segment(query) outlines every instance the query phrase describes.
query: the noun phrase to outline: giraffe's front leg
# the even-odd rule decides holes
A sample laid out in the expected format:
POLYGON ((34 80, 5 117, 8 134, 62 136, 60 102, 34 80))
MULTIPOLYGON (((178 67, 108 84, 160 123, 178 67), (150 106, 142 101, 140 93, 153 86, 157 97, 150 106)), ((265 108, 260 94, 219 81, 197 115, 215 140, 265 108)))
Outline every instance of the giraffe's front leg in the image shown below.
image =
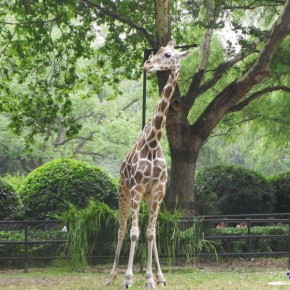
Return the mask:
POLYGON ((135 251, 136 243, 139 237, 139 227, 135 225, 134 220, 132 222, 132 227, 130 233, 130 237, 131 241, 129 258, 128 265, 125 275, 123 285, 123 289, 126 289, 131 287, 133 283, 133 263, 135 251))
POLYGON ((154 242, 155 236, 154 238, 155 232, 151 232, 154 230, 151 228, 147 230, 147 234, 148 252, 147 265, 146 270, 146 274, 145 276, 146 282, 145 284, 146 288, 155 289, 156 284, 153 277, 152 268, 152 257, 154 242))

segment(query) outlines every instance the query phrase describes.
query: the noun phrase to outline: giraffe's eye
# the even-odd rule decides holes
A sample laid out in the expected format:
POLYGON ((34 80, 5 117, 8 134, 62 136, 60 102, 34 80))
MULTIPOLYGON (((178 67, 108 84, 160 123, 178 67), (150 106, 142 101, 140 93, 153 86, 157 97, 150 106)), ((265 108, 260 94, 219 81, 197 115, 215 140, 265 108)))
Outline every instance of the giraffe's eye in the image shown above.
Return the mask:
POLYGON ((168 58, 171 57, 171 54, 167 52, 166 54, 165 52, 165 56, 168 58))

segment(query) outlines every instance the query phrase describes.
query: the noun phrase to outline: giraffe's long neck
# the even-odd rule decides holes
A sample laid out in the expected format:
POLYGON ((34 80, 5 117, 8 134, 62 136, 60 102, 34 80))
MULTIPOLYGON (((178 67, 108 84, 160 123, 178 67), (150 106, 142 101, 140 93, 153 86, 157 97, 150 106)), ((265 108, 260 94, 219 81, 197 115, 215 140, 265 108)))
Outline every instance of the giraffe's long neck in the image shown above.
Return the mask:
POLYGON ((161 96, 155 111, 155 113, 152 119, 152 124, 154 129, 158 131, 163 129, 165 125, 166 119, 170 104, 176 85, 177 80, 179 73, 179 71, 172 71, 170 74, 168 79, 161 93, 161 96))
POLYGON ((179 74, 178 70, 171 72, 167 81, 161 93, 161 96, 157 106, 155 112, 151 121, 148 125, 149 132, 146 134, 150 140, 152 137, 152 135, 156 135, 154 136, 156 140, 156 141, 160 141, 162 135, 162 131, 165 125, 167 115, 170 104, 174 91, 179 74))

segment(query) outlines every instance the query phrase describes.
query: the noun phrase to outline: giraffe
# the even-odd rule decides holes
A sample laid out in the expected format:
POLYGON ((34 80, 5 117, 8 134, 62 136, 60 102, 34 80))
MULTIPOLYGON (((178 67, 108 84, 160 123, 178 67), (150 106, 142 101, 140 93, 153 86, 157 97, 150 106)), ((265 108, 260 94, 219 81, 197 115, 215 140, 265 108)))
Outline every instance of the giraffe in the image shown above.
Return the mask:
POLYGON ((167 172, 166 163, 160 142, 161 137, 170 103, 178 78, 180 66, 180 59, 189 54, 189 51, 179 52, 174 49, 175 41, 170 41, 166 47, 160 47, 157 53, 144 63, 144 69, 152 73, 158 71, 169 71, 169 77, 162 91, 161 96, 152 119, 147 123, 132 150, 122 162, 120 172, 121 176, 119 190, 119 221, 118 240, 114 262, 107 285, 111 285, 116 277, 119 258, 122 245, 125 236, 127 225, 127 221, 130 211, 132 215, 132 223, 130 233, 131 242, 128 265, 125 275, 123 285, 123 289, 131 287, 133 282, 133 261, 136 243, 139 236, 138 216, 142 199, 146 202, 149 212, 149 217, 146 236, 147 240, 148 253, 146 271, 145 275, 147 288, 155 289, 155 282, 152 271, 152 254, 155 260, 157 273, 156 272, 157 284, 166 285, 166 281, 164 277, 160 266, 156 243, 156 223, 158 212, 164 196, 167 178, 167 172))

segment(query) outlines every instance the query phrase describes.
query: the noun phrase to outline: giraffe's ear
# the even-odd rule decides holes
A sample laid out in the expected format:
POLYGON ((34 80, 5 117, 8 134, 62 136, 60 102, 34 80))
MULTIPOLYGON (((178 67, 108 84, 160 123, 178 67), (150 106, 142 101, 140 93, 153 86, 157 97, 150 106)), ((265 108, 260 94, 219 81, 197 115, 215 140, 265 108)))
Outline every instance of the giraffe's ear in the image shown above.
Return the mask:
POLYGON ((191 51, 189 50, 181 52, 178 53, 178 58, 183 58, 187 56, 187 55, 191 53, 191 51))
POLYGON ((176 41, 174 40, 172 40, 168 42, 167 46, 169 46, 174 47, 176 45, 176 41))

